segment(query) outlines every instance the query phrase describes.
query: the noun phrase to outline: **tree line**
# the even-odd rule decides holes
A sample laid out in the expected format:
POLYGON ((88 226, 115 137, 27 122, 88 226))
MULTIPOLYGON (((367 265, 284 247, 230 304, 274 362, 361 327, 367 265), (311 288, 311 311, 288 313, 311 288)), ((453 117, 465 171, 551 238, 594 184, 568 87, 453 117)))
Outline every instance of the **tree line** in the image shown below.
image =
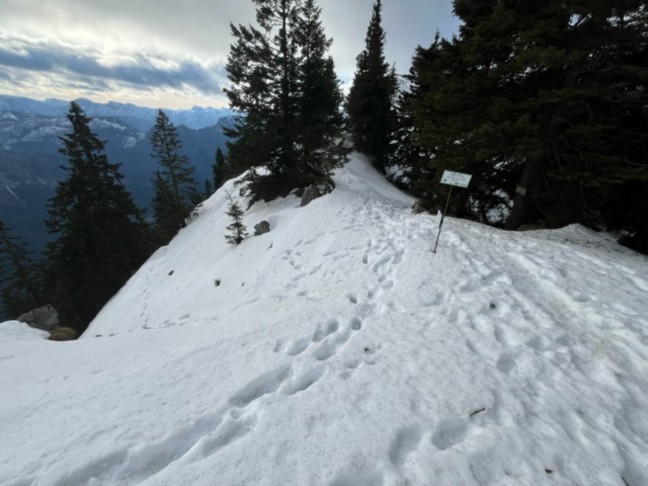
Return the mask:
MULTIPOLYGON (((332 175, 354 149, 365 154, 379 171, 418 199, 418 209, 436 211, 448 190, 438 183, 445 169, 473 174, 471 186, 452 202, 452 214, 511 229, 560 226, 573 223, 622 232, 625 244, 648 253, 648 97, 645 91, 648 79, 648 2, 629 0, 547 1, 453 0, 454 14, 463 22, 458 33, 449 40, 434 35, 429 46, 416 48, 409 73, 399 77, 386 60, 381 0, 374 1, 363 50, 358 56, 354 78, 347 96, 343 95, 329 49, 333 40, 326 36, 316 0, 255 0, 256 25, 231 25, 232 42, 226 67, 230 85, 224 90, 237 117, 228 130, 227 153, 216 152, 213 181, 208 181, 203 192, 198 192, 189 160, 182 155, 176 129, 160 109, 151 137, 153 154, 161 166, 154 176, 153 224, 149 226, 123 186, 118 164, 110 164, 103 152, 103 144, 88 128, 89 120, 74 102, 68 116, 74 130, 62 138, 68 178, 60 183, 50 203, 47 227, 58 237, 46 250, 46 271, 36 272, 26 249, 1 224, 0 239, 5 264, 13 270, 5 301, 16 308, 48 299, 60 308, 67 324, 83 331, 92 318, 157 246, 169 242, 196 203, 229 178, 242 175, 250 202, 269 200, 316 185, 330 191, 334 186, 332 175)), ((228 242, 239 243, 243 234, 241 229, 228 242)), ((242 213, 237 210, 233 225, 240 223, 242 213)))
MULTIPOLYGON (((60 138, 62 145, 60 152, 67 158, 67 165, 60 166, 67 176, 56 187, 54 196, 48 201, 48 218, 45 223, 54 240, 48 244, 42 258, 36 258, 20 240, 0 220, 0 262, 4 286, 2 297, 5 311, 14 318, 31 309, 50 302, 59 311, 61 322, 82 332, 98 312, 157 247, 167 244, 182 226, 192 210, 207 195, 197 190, 193 173, 195 169, 181 152, 182 146, 177 129, 163 111, 159 110, 150 138, 152 153, 159 165, 152 181, 155 190, 151 205, 153 214, 150 222, 145 220, 143 212, 136 206, 131 195, 124 186, 119 164, 111 163, 104 152, 105 144, 90 129, 90 120, 77 103, 71 102, 67 117, 72 130, 60 138)), ((222 183, 217 163, 223 152, 218 151, 214 167, 214 181, 209 182, 210 189, 222 183)))
POLYGON ((452 214, 513 230, 532 227, 553 228, 576 222, 597 229, 620 231, 624 245, 648 253, 648 73, 648 2, 632 0, 559 1, 453 0, 453 11, 462 23, 458 33, 449 40, 436 35, 429 47, 417 47, 409 73, 399 77, 385 60, 380 0, 375 2, 366 37, 365 49, 359 54, 354 79, 346 100, 340 95, 331 60, 325 53, 330 44, 319 20, 320 10, 312 0, 257 0, 257 27, 231 25, 235 40, 227 64, 230 86, 226 91, 232 108, 240 112, 236 128, 231 130, 227 163, 231 175, 247 171, 252 201, 276 197, 311 184, 331 185, 330 172, 346 159, 345 147, 351 147, 369 156, 377 169, 418 198, 418 208, 431 211, 439 210, 448 190, 438 183, 445 169, 472 174, 471 186, 452 202, 452 214))

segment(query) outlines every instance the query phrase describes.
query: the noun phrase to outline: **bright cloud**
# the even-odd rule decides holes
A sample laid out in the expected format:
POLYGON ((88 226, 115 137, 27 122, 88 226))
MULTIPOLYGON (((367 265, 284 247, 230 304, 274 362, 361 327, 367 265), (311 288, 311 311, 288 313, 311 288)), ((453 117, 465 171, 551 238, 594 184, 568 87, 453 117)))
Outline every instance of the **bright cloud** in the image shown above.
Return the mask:
MULTIPOLYGON (((143 102, 151 106, 161 106, 160 96, 173 107, 197 105, 224 105, 228 102, 221 91, 228 84, 224 69, 231 40, 229 23, 254 24, 254 5, 252 1, 196 0, 187 3, 179 0, 160 0, 153 2, 126 0, 59 0, 55 2, 36 2, 32 0, 4 0, 0 23, 0 93, 17 94, 39 98, 50 96, 73 98, 79 96, 120 101, 143 102)), ((443 36, 450 36, 459 23, 451 14, 451 0, 404 0, 397 2, 383 2, 383 25, 386 31, 386 58, 402 73, 407 72, 416 45, 430 45, 438 28, 443 36)), ((356 55, 364 48, 364 39, 374 0, 321 0, 322 16, 327 34, 334 39, 331 52, 335 60, 339 78, 347 85, 354 75, 356 55)))

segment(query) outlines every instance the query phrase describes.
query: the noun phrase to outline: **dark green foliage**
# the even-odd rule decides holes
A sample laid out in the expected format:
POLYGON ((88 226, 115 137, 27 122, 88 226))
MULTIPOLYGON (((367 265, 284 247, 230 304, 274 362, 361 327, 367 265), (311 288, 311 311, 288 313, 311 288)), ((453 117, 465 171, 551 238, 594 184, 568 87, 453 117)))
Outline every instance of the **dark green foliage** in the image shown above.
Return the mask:
POLYGON ((331 41, 325 38, 319 17, 320 11, 312 0, 255 0, 259 29, 251 26, 231 26, 235 42, 231 47, 227 65, 230 87, 225 90, 232 108, 240 113, 233 129, 225 132, 232 139, 228 144, 227 168, 229 175, 234 176, 254 167, 264 167, 264 171, 252 171, 247 179, 253 202, 262 199, 268 200, 288 194, 291 190, 322 182, 329 184, 332 169, 344 161, 345 154, 337 137, 340 131, 342 119, 339 112, 341 97, 331 57, 325 56, 331 41))
POLYGON ((305 0, 296 34, 296 40, 301 49, 301 60, 297 73, 299 106, 297 142, 300 149, 305 178, 310 182, 316 184, 329 182, 329 175, 333 168, 343 163, 347 153, 343 146, 341 132, 343 124, 343 116, 340 110, 343 98, 335 72, 333 59, 326 54, 332 42, 326 36, 320 19, 321 9, 316 6, 315 0, 305 0))
POLYGON ((150 254, 152 245, 147 226, 143 222, 141 214, 123 185, 118 164, 111 164, 103 153, 105 145, 92 132, 89 126, 90 120, 74 101, 70 107, 68 117, 73 131, 60 138, 64 145, 60 152, 68 158, 69 164, 63 168, 69 176, 58 184, 55 195, 49 202, 49 218, 46 222, 48 229, 58 237, 47 249, 48 270, 45 285, 49 300, 59 312, 63 323, 82 332, 100 309, 150 254))
POLYGON ((196 185, 193 175, 195 168, 191 166, 188 157, 180 154, 182 145, 176 128, 163 111, 159 109, 154 128, 151 134, 150 139, 153 149, 152 155, 159 163, 162 169, 156 172, 153 182, 155 193, 152 203, 155 220, 155 231, 160 244, 167 244, 183 225, 186 218, 200 198, 196 189, 196 185))
POLYGON ((365 49, 357 58, 357 65, 354 80, 348 96, 347 105, 350 127, 354 145, 357 150, 372 158, 374 166, 384 172, 390 157, 392 136, 396 123, 396 117, 394 111, 394 106, 397 89, 396 77, 394 71, 385 60, 384 51, 385 35, 381 25, 381 1, 377 0, 373 7, 372 17, 367 32, 365 49))
POLYGON ((648 143, 647 94, 648 71, 647 2, 594 0, 586 2, 513 2, 456 0, 453 7, 464 22, 459 36, 451 41, 437 39, 430 48, 418 50, 411 72, 419 91, 413 92, 405 110, 412 116, 413 148, 431 154, 434 160, 415 163, 432 191, 422 195, 431 207, 443 190, 433 186, 445 167, 474 174, 470 189, 454 200, 456 212, 485 221, 497 222, 496 210, 510 204, 505 225, 511 229, 530 223, 554 227, 570 223, 627 230, 635 239, 646 232, 644 220, 636 215, 645 213, 647 204, 648 160, 645 149, 648 143))
POLYGON ((413 111, 429 88, 423 78, 419 73, 420 66, 426 62, 425 55, 428 51, 418 47, 409 74, 405 78, 408 87, 399 93, 396 105, 396 127, 394 132, 395 144, 394 150, 390 155, 390 165, 398 168, 394 176, 394 180, 397 184, 406 187, 424 206, 419 209, 433 210, 438 203, 434 185, 438 180, 437 169, 428 163, 432 155, 430 148, 422 146, 420 141, 421 125, 415 122, 413 111))
POLYGON ((214 190, 216 190, 223 185, 226 179, 226 175, 228 171, 227 168, 225 155, 219 147, 216 151, 215 155, 215 159, 214 163, 212 167, 214 190))
POLYGON ((246 239, 248 236, 247 230, 243 222, 244 211, 240 207, 237 202, 234 201, 231 195, 227 192, 228 204, 228 209, 226 214, 232 218, 232 223, 226 227, 230 234, 225 235, 226 240, 231 246, 236 246, 246 239))
POLYGON ((0 220, 0 274, 2 278, 0 284, 4 309, 12 319, 28 311, 43 305, 42 272, 41 264, 35 261, 24 243, 11 234, 11 230, 0 220))
POLYGON ((213 184, 212 183, 209 179, 205 179, 204 182, 203 192, 202 196, 204 200, 210 197, 214 192, 213 184))

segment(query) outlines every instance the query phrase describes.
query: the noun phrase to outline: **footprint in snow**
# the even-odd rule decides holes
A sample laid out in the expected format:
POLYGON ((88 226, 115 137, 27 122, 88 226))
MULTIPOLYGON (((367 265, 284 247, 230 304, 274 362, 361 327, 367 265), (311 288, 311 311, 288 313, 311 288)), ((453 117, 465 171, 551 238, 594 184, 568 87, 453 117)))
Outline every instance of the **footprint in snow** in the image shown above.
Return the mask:
POLYGON ((504 352, 499 358, 496 365, 503 373, 508 374, 515 368, 516 364, 516 357, 515 353, 511 352, 504 352))
POLYGON ((296 356, 300 354, 305 351, 311 342, 311 338, 308 336, 297 340, 288 346, 286 353, 289 356, 296 356))
POLYGON ((285 380, 289 377, 292 372, 291 366, 287 365, 264 374, 258 377, 250 382, 232 396, 229 401, 230 405, 240 408, 245 407, 254 401, 269 393, 276 391, 285 380))
POLYGON ((423 434, 421 428, 415 425, 411 425, 399 429, 391 443, 389 450, 389 457, 391 462, 396 466, 402 466, 405 462, 409 454, 418 448, 423 434))
POLYGON ((307 389, 323 377, 327 370, 327 365, 318 365, 286 384, 283 391, 286 395, 294 395, 307 389))
POLYGON ((441 420, 435 429, 431 439, 432 442, 438 449, 443 451, 455 446, 460 443, 466 438, 469 426, 469 422, 467 418, 457 417, 452 417, 441 420))
POLYGON ((339 321, 333 318, 326 322, 328 323, 324 326, 319 325, 312 337, 312 342, 320 342, 329 335, 337 331, 339 327, 339 321))

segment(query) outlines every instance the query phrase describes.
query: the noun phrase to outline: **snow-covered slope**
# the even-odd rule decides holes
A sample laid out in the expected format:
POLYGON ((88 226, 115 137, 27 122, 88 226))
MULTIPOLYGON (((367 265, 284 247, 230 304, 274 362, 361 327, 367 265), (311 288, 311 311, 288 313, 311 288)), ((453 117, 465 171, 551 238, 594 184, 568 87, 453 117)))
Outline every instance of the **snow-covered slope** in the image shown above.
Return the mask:
MULTIPOLYGON (((266 218, 273 230, 231 249, 224 243, 226 199, 222 189, 203 205, 198 216, 167 247, 159 250, 109 303, 78 342, 49 343, 33 332, 18 333, 16 323, 0 324, 0 484, 13 485, 145 484, 150 485, 599 485, 648 485, 648 261, 604 237, 577 226, 555 231, 510 233, 451 218, 446 221, 437 254, 431 253, 439 218, 411 213, 412 200, 383 181, 364 161, 356 158, 336 175, 336 191, 301 209, 296 198, 255 205, 245 214, 248 228, 266 218)), ((239 195, 230 182, 224 189, 239 195)))

